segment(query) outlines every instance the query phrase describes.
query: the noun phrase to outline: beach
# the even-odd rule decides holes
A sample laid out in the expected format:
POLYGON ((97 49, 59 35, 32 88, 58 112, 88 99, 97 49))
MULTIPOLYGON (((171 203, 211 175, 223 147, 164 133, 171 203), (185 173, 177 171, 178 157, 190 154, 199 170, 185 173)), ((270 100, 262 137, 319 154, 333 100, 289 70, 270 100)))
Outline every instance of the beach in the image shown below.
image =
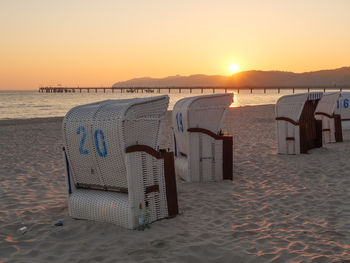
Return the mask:
MULTIPOLYGON (((68 214, 66 182, 62 152, 62 117, 0 121, 0 194, 0 262, 231 262, 350 262, 350 131, 343 131, 344 142, 329 144, 322 148, 310 150, 309 154, 295 155, 277 155, 277 147, 274 105, 234 107, 228 111, 223 123, 223 133, 233 134, 233 181, 202 183, 188 183, 177 179, 179 213, 177 217, 152 223, 150 228, 144 231, 128 230, 114 225, 84 220, 72 220, 68 214), (59 219, 63 226, 53 226, 59 219), (25 226, 27 231, 18 231, 25 226)), ((161 148, 173 148, 173 140, 170 113, 168 111, 162 129, 161 148)))

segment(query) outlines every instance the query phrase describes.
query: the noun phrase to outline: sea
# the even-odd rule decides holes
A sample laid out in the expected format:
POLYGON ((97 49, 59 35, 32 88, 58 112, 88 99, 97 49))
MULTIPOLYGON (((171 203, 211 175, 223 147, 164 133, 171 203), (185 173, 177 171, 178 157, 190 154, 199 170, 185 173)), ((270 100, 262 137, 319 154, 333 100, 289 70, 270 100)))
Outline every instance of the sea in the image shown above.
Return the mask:
MULTIPOLYGON (((176 102, 182 98, 186 97, 203 95, 204 94, 212 94, 212 90, 204 91, 203 94, 198 89, 191 92, 182 90, 180 94, 178 90, 171 90, 171 94, 162 90, 161 93, 128 93, 112 92, 108 89, 105 94, 102 90, 96 93, 93 89, 89 92, 61 93, 43 93, 33 90, 10 90, 0 90, 0 120, 57 117, 63 116, 74 106, 100 101, 114 99, 121 99, 156 96, 164 94, 168 94, 170 98, 169 109, 170 111, 176 102)), ((291 94, 293 90, 284 90, 279 93, 275 90, 267 90, 265 94, 262 90, 253 90, 252 94, 249 90, 241 90, 240 93, 234 92, 234 101, 230 107, 237 107, 253 105, 258 105, 275 104, 279 97, 287 94, 291 94)))

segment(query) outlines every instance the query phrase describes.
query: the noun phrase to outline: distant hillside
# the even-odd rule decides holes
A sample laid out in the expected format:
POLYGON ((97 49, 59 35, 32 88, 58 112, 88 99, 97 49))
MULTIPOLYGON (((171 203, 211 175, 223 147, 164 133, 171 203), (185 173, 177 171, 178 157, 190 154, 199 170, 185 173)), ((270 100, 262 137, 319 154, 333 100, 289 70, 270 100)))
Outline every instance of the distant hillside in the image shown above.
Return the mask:
POLYGON ((258 71, 254 70, 237 73, 231 76, 224 76, 216 75, 212 76, 197 74, 199 75, 183 76, 172 76, 164 78, 136 78, 122 82, 118 82, 113 85, 113 87, 171 87, 188 86, 188 87, 203 86, 284 86, 350 86, 350 66, 332 70, 324 70, 312 72, 298 73, 278 71, 258 71))

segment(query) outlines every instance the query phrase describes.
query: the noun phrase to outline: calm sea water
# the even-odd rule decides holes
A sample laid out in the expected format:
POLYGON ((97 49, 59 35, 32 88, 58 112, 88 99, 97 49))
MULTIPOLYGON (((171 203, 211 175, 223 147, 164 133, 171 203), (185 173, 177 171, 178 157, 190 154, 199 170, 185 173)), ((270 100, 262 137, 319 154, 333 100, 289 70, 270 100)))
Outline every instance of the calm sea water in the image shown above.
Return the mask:
MULTIPOLYGON (((79 93, 40 93, 37 91, 0 91, 0 120, 9 119, 21 119, 63 116, 74 106, 110 99, 120 99, 138 97, 156 96, 160 93, 123 93, 107 91, 105 94, 102 90, 96 93, 91 91, 89 93, 85 92, 79 93)), ((278 98, 283 95, 291 93, 291 91, 284 91, 279 94, 274 90, 268 90, 266 94, 261 91, 253 91, 253 95, 248 91, 241 91, 239 95, 234 91, 234 102, 231 106, 235 107, 253 105, 275 104, 278 98)), ((200 91, 191 93, 187 92, 178 93, 178 91, 173 91, 169 94, 170 100, 169 110, 171 110, 176 102, 178 100, 185 97, 201 95, 200 91)), ((212 92, 208 91, 204 94, 209 94, 212 92)), ((160 94, 166 94, 165 92, 160 94)))

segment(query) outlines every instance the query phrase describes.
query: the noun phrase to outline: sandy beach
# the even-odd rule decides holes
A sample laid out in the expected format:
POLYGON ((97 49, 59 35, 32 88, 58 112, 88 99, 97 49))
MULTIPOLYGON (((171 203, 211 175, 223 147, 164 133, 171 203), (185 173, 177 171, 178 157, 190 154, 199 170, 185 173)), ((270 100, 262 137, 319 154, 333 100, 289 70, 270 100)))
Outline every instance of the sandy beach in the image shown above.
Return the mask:
MULTIPOLYGON (((55 118, 0 121, 0 197, 0 262, 221 262, 350 262, 350 131, 343 131, 344 142, 312 150, 307 154, 294 156, 278 155, 274 115, 274 105, 230 108, 223 124, 223 131, 234 135, 234 167, 233 182, 227 181, 216 183, 186 183, 177 179, 180 214, 176 218, 163 220, 154 223, 144 231, 127 230, 114 225, 82 220, 71 219, 68 214, 62 145, 62 118, 55 118), (59 220, 63 221, 63 226, 53 226, 59 220), (27 229, 25 233, 18 231, 24 225, 27 229)), ((164 124, 161 146, 173 149, 170 117, 172 112, 168 112, 164 124)))

